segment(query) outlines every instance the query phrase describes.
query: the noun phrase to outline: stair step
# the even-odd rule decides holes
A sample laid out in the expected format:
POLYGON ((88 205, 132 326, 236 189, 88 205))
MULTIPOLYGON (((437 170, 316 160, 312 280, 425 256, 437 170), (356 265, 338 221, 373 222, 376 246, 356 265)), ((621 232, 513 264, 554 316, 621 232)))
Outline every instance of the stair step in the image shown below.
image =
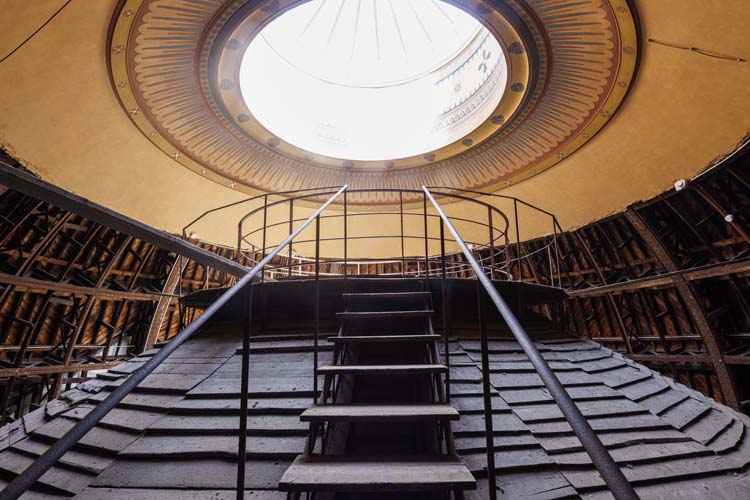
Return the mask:
POLYGON ((431 364, 421 364, 419 365, 331 365, 318 368, 318 373, 322 375, 345 374, 411 374, 432 373, 439 372, 443 373, 449 371, 445 365, 431 364))
POLYGON ((463 490, 476 488, 476 481, 464 463, 457 456, 383 457, 317 456, 299 455, 285 472, 279 483, 279 489, 283 491, 339 491, 370 492, 418 491, 443 490, 463 490))
POLYGON ((302 422, 334 422, 338 421, 351 422, 365 422, 369 421, 386 422, 397 422, 431 420, 458 420, 459 414, 457 410, 448 404, 328 404, 324 405, 316 405, 308 409, 299 417, 302 422))
POLYGON ((443 338, 439 335, 430 335, 425 334, 421 335, 383 335, 361 336, 338 336, 328 337, 328 342, 341 343, 377 343, 400 342, 426 342, 437 341, 443 338))
POLYGON ((422 317, 426 317, 433 314, 433 310, 408 310, 404 311, 375 311, 353 312, 340 312, 336 313, 337 317, 343 319, 359 319, 382 318, 399 318, 422 317))
POLYGON ((426 299, 431 296, 431 292, 421 291, 414 291, 410 292, 389 292, 367 293, 344 293, 342 297, 352 299, 396 299, 401 298, 410 299, 412 298, 417 299, 422 298, 426 299))

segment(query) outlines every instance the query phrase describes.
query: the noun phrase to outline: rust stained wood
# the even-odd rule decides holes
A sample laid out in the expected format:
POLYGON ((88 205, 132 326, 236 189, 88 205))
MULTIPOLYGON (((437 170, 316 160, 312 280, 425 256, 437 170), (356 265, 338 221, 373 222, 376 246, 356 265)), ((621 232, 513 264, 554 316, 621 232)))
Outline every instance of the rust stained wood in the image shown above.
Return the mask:
POLYGON ((627 357, 639 362, 666 363, 689 364, 711 364, 711 359, 708 355, 700 354, 634 354, 627 357))
MULTIPOLYGON (((7 295, 7 318, 11 323, 0 335, 16 332, 14 345, 0 345, 0 355, 12 362, 11 369, 37 365, 44 355, 68 360, 68 365, 82 362, 86 356, 97 352, 95 362, 107 362, 107 351, 116 344, 129 352, 142 349, 153 306, 147 305, 163 298, 160 293, 138 291, 145 281, 164 280, 163 259, 174 258, 174 254, 146 241, 137 240, 119 256, 110 242, 122 243, 128 235, 83 216, 79 217, 56 205, 41 201, 17 191, 10 191, 5 207, 12 207, 13 217, 5 222, 13 225, 4 228, 2 238, 10 245, 1 252, 4 259, 15 264, 8 273, 0 273, 0 295, 7 295), (104 272, 120 284, 114 291, 104 288, 107 282, 79 285, 69 283, 75 271, 93 272, 95 281, 104 272), (123 345, 124 332, 136 334, 134 345, 123 345), (33 311, 33 317, 25 318, 29 311, 33 311), (35 275, 37 270, 49 272, 35 275), (37 230, 32 230, 32 225, 38 225, 37 230)), ((58 367, 53 374, 24 377, 15 383, 13 375, 6 378, 0 401, 0 415, 13 417, 6 410, 27 397, 31 388, 35 395, 31 398, 34 405, 46 392, 45 387, 63 385, 68 377, 56 375, 58 367), (29 382, 39 385, 33 389, 29 382)), ((23 408, 15 407, 16 418, 22 416, 23 408)), ((213 267, 212 273, 230 274, 213 267)), ((222 250, 218 256, 226 258, 227 250, 222 250)), ((215 248, 207 248, 206 252, 215 252, 215 248)))
MULTIPOLYGON (((718 250, 706 236, 704 232, 697 229, 696 225, 691 223, 685 216, 682 210, 677 209, 668 197, 663 202, 665 206, 669 208, 682 223, 682 227, 686 227, 693 235, 701 241, 703 245, 712 255, 718 261, 722 261, 723 257, 718 250)), ((750 319, 750 307, 744 297, 744 294, 737 282, 736 277, 730 274, 727 277, 736 297, 742 308, 746 318, 750 319)), ((712 208, 721 215, 727 213, 707 192, 698 186, 696 190, 712 208)), ((750 241, 747 234, 742 227, 733 220, 731 224, 735 229, 746 241, 750 241)))
POLYGON ((667 272, 675 274, 674 284, 686 306, 688 312, 701 336, 717 376, 722 394, 727 405, 739 411, 741 406, 730 372, 724 360, 724 354, 715 332, 710 324, 705 312, 694 292, 690 283, 683 274, 678 273, 679 268, 674 259, 648 225, 634 209, 630 208, 623 214, 661 263, 667 272))
MULTIPOLYGON (((60 345, 46 344, 32 344, 27 347, 26 352, 40 352, 53 351, 58 349, 60 345)), ((14 345, 0 345, 0 353, 5 352, 16 352, 20 350, 22 346, 14 345)), ((98 345, 78 344, 74 347, 78 350, 96 350, 102 347, 98 345)))
POLYGON ((214 253, 126 216, 46 182, 0 161, 0 183, 8 187, 82 216, 111 228, 158 246, 163 249, 179 254, 232 275, 240 277, 248 273, 248 268, 214 253))
MULTIPOLYGON (((716 212, 722 216, 724 216, 731 213, 731 211, 724 208, 719 201, 714 198, 705 188, 699 185, 693 186, 695 190, 716 212)), ((750 235, 741 224, 740 224, 733 218, 729 223, 734 230, 744 239, 746 243, 750 244, 750 235)), ((734 177, 741 179, 739 176, 734 177)))
POLYGON ((679 270, 659 275, 637 279, 623 283, 612 284, 586 289, 569 291, 568 295, 572 297, 588 297, 620 292, 663 287, 672 287, 676 285, 677 280, 681 277, 689 281, 739 274, 750 272, 750 259, 743 259, 737 261, 712 264, 683 270, 679 270))
POLYGON ((83 363, 58 365, 35 366, 11 368, 4 368, 0 369, 0 378, 15 377, 22 377, 32 375, 64 374, 72 372, 99 370, 105 370, 116 366, 122 363, 122 361, 112 361, 103 363, 83 363))
MULTIPOLYGON (((22 276, 28 272, 36 260, 51 244, 73 215, 69 213, 63 213, 48 229, 43 238, 35 245, 33 249, 16 271, 16 276, 22 276)), ((49 311, 49 303, 52 293, 48 291, 43 304, 35 318, 32 327, 24 329, 19 350, 15 353, 14 363, 17 367, 21 367, 24 361, 27 347, 32 342, 32 338, 37 337, 40 331, 49 311)), ((4 421, 6 413, 14 387, 15 379, 11 378, 5 391, 5 396, 0 407, 0 420, 4 421)), ((15 287, 11 285, 5 288, 0 296, 0 304, 4 303, 14 292, 15 287)), ((44 217, 48 217, 46 211, 44 217)))
POLYGON ((5 247, 10 238, 14 236, 20 227, 31 217, 36 214, 36 213, 43 204, 43 201, 37 201, 33 208, 27 211, 22 218, 15 222, 12 228, 8 232, 0 241, 0 248, 5 247))
MULTIPOLYGON (((115 307, 115 311, 113 315, 112 326, 108 330, 102 358, 102 361, 106 361, 109 355, 116 328, 121 318, 123 311, 126 310, 125 304, 128 304, 126 313, 123 319, 123 328, 126 327, 131 304, 121 300, 115 307)), ((148 247, 146 254, 139 257, 139 261, 133 274, 130 282, 128 286, 128 292, 134 291, 144 268, 157 247, 148 243, 142 243, 148 247)), ((137 251, 129 247, 129 251, 138 257, 137 251)))
POLYGON ((68 283, 55 282, 28 277, 17 276, 4 273, 0 273, 0 284, 6 284, 15 286, 18 291, 27 291, 37 293, 44 293, 51 291, 61 295, 92 296, 102 299, 120 300, 120 299, 140 301, 158 301, 162 296, 159 294, 129 291, 124 291, 112 290, 101 288, 80 286, 68 283))
MULTIPOLYGON (((621 332, 621 336, 629 354, 633 353, 632 345, 618 306, 613 297, 610 293, 605 293, 606 296, 611 308, 615 313, 616 320, 621 332)), ((586 255, 590 263, 593 267, 602 283, 606 285, 607 281, 605 276, 588 246, 581 236, 581 232, 577 231, 575 234, 579 241, 580 248, 583 248, 586 255)), ((610 318, 608 314, 606 318, 610 318)))
POLYGON ((750 365, 750 356, 729 355, 725 356, 725 360, 728 364, 737 365, 750 365))
MULTIPOLYGON (((18 276, 23 276, 29 270, 36 260, 37 257, 52 243, 59 233, 64 227, 65 223, 72 217, 72 213, 64 213, 48 231, 42 239, 36 244, 34 248, 25 259, 23 263, 20 265, 15 274, 18 276)), ((9 285, 0 295, 0 304, 4 303, 13 291, 14 287, 9 285)))
MULTIPOLYGON (((85 305, 82 312, 79 316, 76 328, 69 338, 68 343, 63 358, 64 365, 70 364, 75 352, 75 345, 80 342, 84 332, 87 321, 96 301, 96 297, 90 295, 86 301, 85 305)), ((110 271, 118 264, 124 253, 128 250, 134 239, 133 236, 126 236, 118 248, 109 260, 106 266, 102 271, 96 283, 96 288, 103 287, 110 274, 110 271)), ((61 375, 56 378, 53 388, 51 392, 54 398, 58 398, 62 389, 63 376, 61 375)))
POLYGON ((181 257, 177 257, 173 265, 162 292, 162 295, 158 303, 151 322, 144 346, 144 350, 149 350, 155 345, 169 307, 172 303, 172 295, 177 287, 181 276, 185 269, 187 261, 181 257))

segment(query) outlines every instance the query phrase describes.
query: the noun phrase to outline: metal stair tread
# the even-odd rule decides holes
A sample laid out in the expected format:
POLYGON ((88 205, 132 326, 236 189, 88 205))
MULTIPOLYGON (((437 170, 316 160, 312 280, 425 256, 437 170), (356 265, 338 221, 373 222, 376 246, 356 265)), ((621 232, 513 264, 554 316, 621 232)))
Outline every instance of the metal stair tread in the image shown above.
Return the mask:
POLYGON ((449 369, 445 365, 433 364, 421 364, 417 365, 329 365, 318 368, 318 374, 324 375, 331 374, 413 374, 422 373, 445 372, 449 369))
POLYGON ((373 492, 473 489, 477 486, 474 477, 460 458, 451 455, 431 456, 370 457, 362 456, 323 456, 299 455, 285 472, 279 483, 279 489, 283 491, 350 491, 373 492))
POLYGON ((441 336, 435 335, 422 334, 420 335, 394 335, 350 336, 336 336, 328 337, 328 342, 339 343, 364 343, 397 342, 423 342, 436 341, 441 339, 441 336))
POLYGON ((338 421, 351 422, 374 421, 381 422, 435 420, 458 420, 459 414, 457 410, 448 404, 416 403, 406 403, 402 404, 332 404, 316 405, 309 408, 300 416, 300 420, 307 422, 318 421, 325 421, 329 422, 338 421))
POLYGON ((427 310, 404 310, 382 311, 362 311, 352 312, 348 311, 344 312, 336 312, 337 318, 348 319, 382 318, 420 317, 433 315, 433 310, 425 309, 427 310))
POLYGON ((371 292, 347 293, 341 294, 345 298, 353 298, 357 299, 362 298, 380 299, 399 298, 428 298, 431 296, 431 292, 423 291, 412 291, 408 292, 371 292))

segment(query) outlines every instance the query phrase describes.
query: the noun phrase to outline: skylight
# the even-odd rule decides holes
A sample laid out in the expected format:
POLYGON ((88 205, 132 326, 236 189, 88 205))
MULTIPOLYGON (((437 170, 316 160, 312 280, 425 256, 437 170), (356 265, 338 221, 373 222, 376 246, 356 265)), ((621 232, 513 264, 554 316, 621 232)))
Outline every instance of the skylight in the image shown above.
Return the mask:
POLYGON ((475 18, 458 8, 439 0, 313 0, 284 13, 266 26, 251 42, 244 55, 240 71, 241 91, 250 111, 269 132, 282 140, 313 154, 349 160, 388 160, 420 155, 440 148, 463 138, 488 118, 501 99, 508 80, 507 64, 502 49, 493 35, 475 18))

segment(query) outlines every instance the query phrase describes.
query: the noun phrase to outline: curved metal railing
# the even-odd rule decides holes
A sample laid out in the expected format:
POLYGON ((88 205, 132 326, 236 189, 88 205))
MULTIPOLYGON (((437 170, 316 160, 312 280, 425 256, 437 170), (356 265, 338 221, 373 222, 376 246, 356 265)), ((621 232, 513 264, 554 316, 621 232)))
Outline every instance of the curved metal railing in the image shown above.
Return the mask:
MULTIPOLYGON (((321 216, 327 233, 320 240, 327 247, 338 246, 335 255, 321 256, 322 278, 367 274, 413 277, 439 276, 442 270, 439 252, 433 251, 441 242, 433 229, 440 217, 429 209, 423 191, 415 189, 348 189, 340 201, 321 216), (351 258, 352 250, 374 242, 391 249, 389 254, 376 258, 351 258), (374 210, 352 202, 371 192, 385 193, 381 197, 397 201, 396 205, 380 205, 374 210), (352 224, 361 229, 355 236, 347 231, 352 224), (385 223, 390 231, 377 231, 385 223), (372 229, 368 234, 362 234, 363 227, 372 229)), ((493 279, 514 281, 523 279, 523 268, 538 271, 537 282, 560 287, 558 235, 562 230, 554 214, 514 197, 445 187, 430 187, 434 195, 448 201, 447 207, 453 207, 453 202, 460 201, 467 216, 452 215, 454 222, 463 226, 462 234, 474 234, 474 238, 466 241, 476 260, 493 279), (537 234, 547 226, 552 237, 546 244, 529 251, 521 241, 531 239, 524 229, 533 225, 537 234)), ((236 255, 238 262, 256 263, 277 246, 271 235, 292 231, 304 218, 295 215, 301 204, 314 203, 336 190, 338 186, 264 194, 252 197, 209 210, 194 219, 183 228, 183 238, 195 229, 226 220, 226 211, 249 205, 237 228, 236 255)), ((299 239, 264 270, 263 279, 303 278, 313 275, 312 259, 303 252, 295 252, 300 247, 312 247, 314 238, 299 239)), ((446 261, 450 278, 472 278, 474 271, 458 249, 448 251, 446 261)))

